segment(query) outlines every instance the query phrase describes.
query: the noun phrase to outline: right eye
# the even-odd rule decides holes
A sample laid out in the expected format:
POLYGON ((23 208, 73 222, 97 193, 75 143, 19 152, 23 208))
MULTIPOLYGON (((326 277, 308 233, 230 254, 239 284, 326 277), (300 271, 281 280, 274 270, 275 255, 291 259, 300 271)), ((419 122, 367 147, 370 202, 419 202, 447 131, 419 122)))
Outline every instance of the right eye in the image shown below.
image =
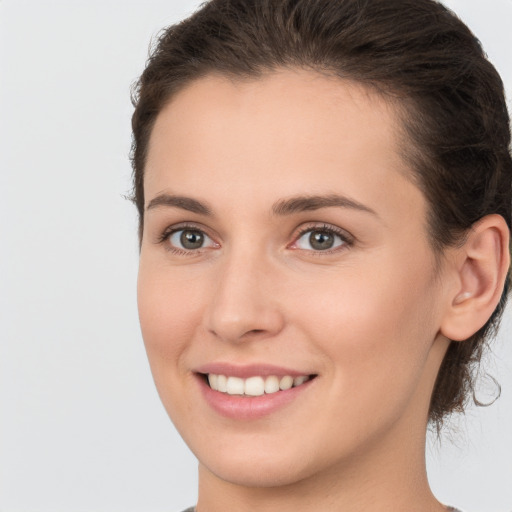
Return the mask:
POLYGON ((210 247, 217 247, 217 244, 205 233, 203 231, 196 228, 184 228, 180 229, 175 229, 165 236, 165 239, 167 239, 172 250, 187 252, 194 251, 210 247))

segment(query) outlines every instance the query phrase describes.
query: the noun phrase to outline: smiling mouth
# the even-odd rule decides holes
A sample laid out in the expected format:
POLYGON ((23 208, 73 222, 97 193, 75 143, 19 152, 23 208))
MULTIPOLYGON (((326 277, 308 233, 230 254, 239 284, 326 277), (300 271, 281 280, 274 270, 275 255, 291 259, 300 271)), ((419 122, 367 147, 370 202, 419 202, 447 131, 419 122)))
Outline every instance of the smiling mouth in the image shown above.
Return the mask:
POLYGON ((248 396, 253 397, 276 393, 280 391, 284 391, 298 387, 317 376, 315 375, 305 375, 293 377, 289 375, 279 376, 254 376, 246 378, 209 373, 210 374, 202 374, 211 389, 215 391, 229 395, 248 396))

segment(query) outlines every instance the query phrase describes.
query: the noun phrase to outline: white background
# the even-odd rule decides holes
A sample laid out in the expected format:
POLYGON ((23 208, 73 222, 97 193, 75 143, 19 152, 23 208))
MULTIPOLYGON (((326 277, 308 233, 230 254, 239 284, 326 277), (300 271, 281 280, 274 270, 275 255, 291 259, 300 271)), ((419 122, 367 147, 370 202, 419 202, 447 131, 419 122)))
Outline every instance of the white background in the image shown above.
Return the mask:
MULTIPOLYGON (((129 86, 143 69, 149 41, 159 29, 189 15, 199 3, 195 0, 129 1, 125 0, 47 1, 0 0, 0 512, 178 511, 194 503, 196 494, 196 463, 166 417, 153 386, 138 326, 136 304, 137 241, 135 208, 122 196, 130 190, 130 115, 129 86)), ((509 311, 488 370, 503 384, 502 398, 492 408, 474 410, 453 425, 451 435, 429 448, 429 466, 432 485, 439 498, 471 512, 512 512, 512 329, 509 311)), ((508 96, 512 98, 512 0, 453 0, 447 1, 473 29, 505 80, 508 96)))

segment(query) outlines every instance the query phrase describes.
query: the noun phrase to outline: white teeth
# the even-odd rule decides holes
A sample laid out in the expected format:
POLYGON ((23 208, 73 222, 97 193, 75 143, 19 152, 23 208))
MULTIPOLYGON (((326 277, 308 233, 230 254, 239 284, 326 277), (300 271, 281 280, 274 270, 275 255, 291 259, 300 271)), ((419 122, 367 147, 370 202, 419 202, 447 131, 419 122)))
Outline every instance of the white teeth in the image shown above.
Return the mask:
POLYGON ((244 394, 244 380, 240 378, 231 376, 227 378, 227 393, 231 395, 240 395, 244 394))
POLYGON ((264 394, 265 390, 265 384, 263 378, 256 376, 257 377, 252 377, 245 380, 245 384, 244 391, 246 395, 253 396, 259 396, 264 394))
POLYGON ((275 376, 270 376, 265 379, 264 390, 266 394, 274 393, 278 391, 279 391, 279 379, 275 376))
POLYGON ((281 390, 286 390, 292 388, 293 384, 293 377, 289 376, 285 376, 281 378, 280 383, 279 385, 281 390))
POLYGON ((227 392, 227 377, 224 375, 218 375, 217 380, 217 390, 221 392, 227 392))
POLYGON ((211 388, 214 389, 218 389, 218 377, 220 376, 213 374, 209 374, 208 376, 208 380, 211 388))
POLYGON ((293 380, 293 386, 295 387, 299 386, 304 383, 307 379, 307 377, 305 376, 301 376, 299 377, 295 377, 293 380))
POLYGON ((281 377, 273 376, 264 377, 260 376, 255 376, 244 379, 237 377, 213 374, 208 374, 208 381, 210 386, 213 390, 233 395, 260 396, 264 394, 269 394, 299 386, 309 380, 309 376, 298 376, 300 377, 285 376, 281 377))

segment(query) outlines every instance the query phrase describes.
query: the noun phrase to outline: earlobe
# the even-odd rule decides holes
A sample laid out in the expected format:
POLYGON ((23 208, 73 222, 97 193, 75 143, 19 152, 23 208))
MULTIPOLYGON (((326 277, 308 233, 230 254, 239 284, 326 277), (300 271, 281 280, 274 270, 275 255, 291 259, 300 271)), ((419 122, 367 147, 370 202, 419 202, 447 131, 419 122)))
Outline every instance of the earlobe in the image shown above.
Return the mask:
POLYGON ((468 338, 484 326, 498 305, 502 292, 510 263, 509 242, 510 231, 504 219, 499 215, 488 215, 475 224, 461 247, 456 249, 456 264, 454 270, 456 274, 456 287, 451 292, 452 296, 441 326, 441 333, 448 338, 457 341, 462 341, 468 338))

